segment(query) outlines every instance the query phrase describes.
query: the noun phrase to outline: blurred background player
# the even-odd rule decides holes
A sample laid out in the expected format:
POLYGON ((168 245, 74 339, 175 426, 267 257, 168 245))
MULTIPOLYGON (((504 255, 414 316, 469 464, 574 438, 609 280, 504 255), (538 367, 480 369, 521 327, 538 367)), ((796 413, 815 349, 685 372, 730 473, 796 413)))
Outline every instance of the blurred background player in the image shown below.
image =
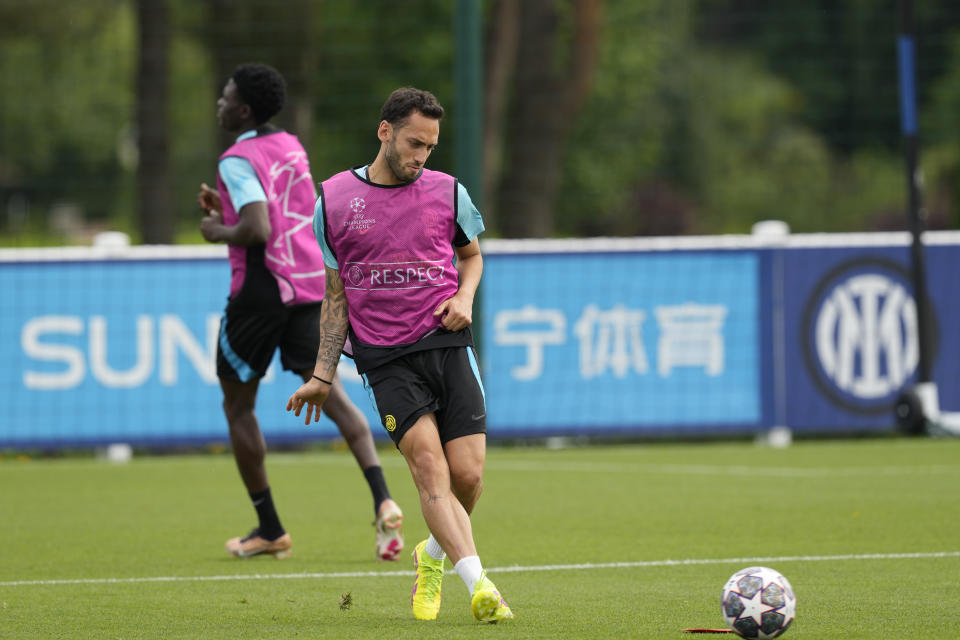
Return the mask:
POLYGON ((379 412, 383 424, 407 462, 419 494, 422 513, 432 535, 413 551, 417 576, 410 600, 415 618, 433 621, 439 613, 445 555, 471 592, 471 611, 479 621, 498 622, 514 615, 484 571, 476 549, 470 515, 481 493, 486 443, 485 402, 471 331, 473 299, 481 278, 483 263, 477 236, 484 230, 482 219, 463 186, 452 176, 423 168, 438 140, 443 109, 431 93, 409 87, 394 90, 382 107, 378 134, 380 149, 372 164, 336 174, 322 183, 314 217, 315 234, 324 251, 327 282, 314 375, 292 395, 286 408, 299 415, 305 403, 307 424, 329 406, 337 364, 349 333, 352 355, 379 412))
MULTIPOLYGON (((226 83, 217 104, 217 120, 223 129, 239 136, 220 158, 216 191, 203 184, 197 200, 206 212, 199 229, 208 242, 227 242, 232 275, 228 302, 221 323, 216 361, 234 458, 259 519, 258 525, 247 535, 227 540, 226 549, 237 558, 265 554, 284 557, 290 554, 291 538, 280 523, 265 470, 266 444, 255 413, 258 385, 279 346, 282 366, 308 380, 313 372, 317 350, 319 318, 324 289, 324 268, 321 252, 312 235, 312 208, 316 197, 306 153, 297 138, 267 122, 285 106, 286 82, 278 70, 264 64, 245 64, 237 67, 226 83)), ((351 449, 373 493, 378 558, 395 561, 403 548, 401 510, 391 499, 365 415, 349 400, 339 379, 334 379, 327 411, 351 449)))

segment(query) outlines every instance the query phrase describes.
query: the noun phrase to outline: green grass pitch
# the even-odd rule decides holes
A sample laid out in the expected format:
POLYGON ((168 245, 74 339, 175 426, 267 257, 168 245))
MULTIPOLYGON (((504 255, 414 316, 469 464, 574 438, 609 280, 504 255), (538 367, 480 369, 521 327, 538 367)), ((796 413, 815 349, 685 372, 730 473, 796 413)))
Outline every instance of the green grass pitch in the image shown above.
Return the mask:
POLYGON ((281 516, 294 541, 293 558, 236 560, 224 553, 223 541, 252 527, 253 514, 229 454, 136 458, 127 465, 89 459, 0 460, 0 638, 567 638, 693 638, 684 627, 725 627, 719 609, 720 588, 734 571, 757 563, 774 567, 790 579, 798 595, 798 617, 784 638, 896 639, 956 637, 960 616, 960 440, 882 438, 844 441, 801 441, 786 449, 763 448, 750 443, 654 443, 560 449, 490 447, 483 494, 473 518, 480 557, 518 617, 501 625, 480 625, 470 616, 467 589, 449 566, 440 618, 434 622, 416 622, 409 610, 412 564, 408 552, 426 533, 408 471, 395 449, 380 450, 391 491, 406 512, 406 550, 397 564, 373 560, 372 504, 364 480, 348 452, 271 453, 267 463, 281 516), (338 602, 348 592, 353 606, 342 611, 338 602))

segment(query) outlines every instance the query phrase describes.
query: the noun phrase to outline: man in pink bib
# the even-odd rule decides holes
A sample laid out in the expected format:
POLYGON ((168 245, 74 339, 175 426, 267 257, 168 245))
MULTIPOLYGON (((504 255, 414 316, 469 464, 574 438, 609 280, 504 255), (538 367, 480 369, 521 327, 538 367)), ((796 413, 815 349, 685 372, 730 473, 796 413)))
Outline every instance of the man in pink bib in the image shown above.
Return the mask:
MULTIPOLYGON (((312 210, 316 197, 306 153, 297 138, 269 124, 269 120, 283 108, 286 93, 284 78, 274 68, 260 64, 240 65, 228 80, 218 101, 218 121, 225 130, 239 135, 235 143, 221 155, 216 191, 203 184, 197 199, 207 214, 201 222, 201 233, 208 242, 227 242, 232 273, 229 300, 221 322, 216 367, 223 394, 223 404, 236 463, 260 522, 248 535, 227 539, 226 550, 237 558, 265 554, 284 557, 290 554, 291 538, 280 523, 268 482, 265 466, 266 445, 254 411, 259 382, 279 346, 283 369, 295 371, 306 381, 312 375, 319 336, 318 327, 325 282, 322 255, 312 235, 312 210)), ((331 380, 329 415, 343 435, 363 471, 374 497, 377 557, 395 561, 404 545, 401 533, 402 513, 390 496, 364 413, 351 403, 339 379, 331 380)))
POLYGON ((373 163, 336 174, 321 184, 314 214, 314 234, 323 251, 326 270, 326 292, 321 317, 320 344, 312 377, 292 395, 286 407, 298 416, 306 405, 305 422, 315 421, 328 406, 337 365, 344 346, 357 365, 385 428, 406 460, 419 493, 422 512, 431 536, 417 545, 413 555, 417 574, 410 602, 416 619, 435 620, 440 608, 444 560, 448 556, 471 594, 471 610, 478 620, 492 622, 513 618, 513 613, 483 569, 473 539, 470 515, 481 493, 486 441, 484 394, 471 331, 473 299, 482 274, 482 258, 477 237, 485 227, 465 188, 449 175, 423 168, 437 142, 443 109, 431 93, 408 87, 394 91, 382 107, 378 135, 381 149, 373 163))

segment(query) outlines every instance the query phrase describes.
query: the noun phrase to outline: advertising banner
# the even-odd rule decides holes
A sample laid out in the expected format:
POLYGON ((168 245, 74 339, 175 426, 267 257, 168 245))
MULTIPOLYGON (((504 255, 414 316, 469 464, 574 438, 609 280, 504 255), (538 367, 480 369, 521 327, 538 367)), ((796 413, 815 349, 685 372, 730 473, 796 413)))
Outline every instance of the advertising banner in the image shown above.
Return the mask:
MULTIPOLYGON (((698 238, 484 241, 484 273, 474 319, 487 405, 487 429, 491 439, 562 437, 748 434, 779 426, 810 433, 890 432, 895 428, 894 403, 901 391, 919 379, 918 310, 925 310, 930 328, 931 372, 943 411, 960 412, 960 278, 960 232, 926 233, 927 301, 914 299, 908 234, 822 234, 786 236, 773 242, 748 236, 698 238)), ((226 302, 229 274, 224 247, 133 247, 109 256, 90 248, 0 251, 0 448, 92 446, 117 442, 162 447, 228 442, 215 363, 220 318, 226 302)), ((269 443, 336 438, 337 428, 325 417, 309 428, 284 408, 300 380, 275 360, 259 389, 257 413, 269 443)), ((338 369, 349 395, 367 416, 376 439, 387 439, 351 360, 345 358, 338 369)))
MULTIPOLYGON (((887 430, 891 428, 895 401, 902 388, 917 381, 920 352, 917 327, 919 302, 914 296, 910 270, 910 254, 907 246, 870 246, 862 247, 799 247, 784 252, 785 297, 784 301, 787 402, 786 424, 797 430, 887 430)), ((956 247, 934 246, 926 250, 929 269, 927 311, 932 361, 932 377, 938 384, 942 407, 950 409, 958 395, 960 378, 959 345, 954 327, 960 319, 957 285, 950 275, 960 269, 956 247)))
POLYGON ((510 432, 520 435, 556 434, 696 432, 750 429, 762 420, 758 254, 744 251, 653 252, 533 254, 489 253, 485 260, 483 299, 483 350, 489 426, 499 434, 510 432))
MULTIPOLYGON (((227 433, 215 363, 219 327, 229 285, 229 270, 224 252, 223 259, 167 259, 0 262, 0 291, 4 292, 0 317, 0 350, 2 393, 0 404, 0 447, 67 446, 119 442, 162 445, 226 441, 227 433)), ((263 433, 273 442, 335 436, 339 432, 327 417, 309 427, 285 410, 286 401, 300 383, 298 375, 283 371, 276 356, 258 393, 257 411, 263 433)), ((376 437, 382 433, 352 362, 346 360, 339 368, 349 395, 373 422, 376 437)))

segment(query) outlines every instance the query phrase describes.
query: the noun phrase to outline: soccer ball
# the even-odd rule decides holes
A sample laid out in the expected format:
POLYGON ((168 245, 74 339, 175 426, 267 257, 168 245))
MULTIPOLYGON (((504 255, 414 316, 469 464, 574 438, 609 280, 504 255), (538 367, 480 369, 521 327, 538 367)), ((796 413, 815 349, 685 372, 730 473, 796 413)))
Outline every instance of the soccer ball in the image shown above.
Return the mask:
POLYGON ((794 620, 796 608, 796 596, 792 587, 787 579, 777 571, 766 567, 751 567, 736 572, 725 584, 722 591, 721 609, 725 620, 732 630, 743 638, 776 638, 785 632, 794 620))

